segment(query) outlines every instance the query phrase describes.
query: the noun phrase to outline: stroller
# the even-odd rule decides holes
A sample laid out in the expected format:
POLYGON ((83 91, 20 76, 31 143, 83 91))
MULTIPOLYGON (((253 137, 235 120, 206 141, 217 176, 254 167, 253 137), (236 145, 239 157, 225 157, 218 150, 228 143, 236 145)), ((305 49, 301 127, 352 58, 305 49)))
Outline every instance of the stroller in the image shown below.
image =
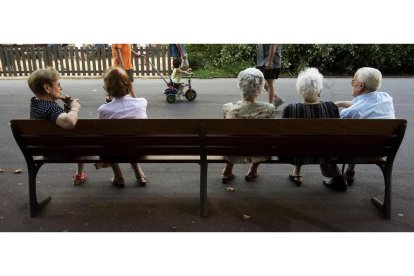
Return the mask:
MULTIPOLYGON (((153 69, 155 69, 157 73, 163 80, 167 85, 167 87, 164 91, 165 96, 166 94, 166 99, 168 103, 174 103, 176 100, 177 95, 179 91, 175 88, 171 79, 170 77, 168 83, 166 80, 152 63, 148 60, 147 60, 150 65, 151 65, 153 69)), ((188 101, 192 101, 196 98, 197 94, 195 90, 192 88, 191 83, 191 79, 193 75, 194 74, 190 74, 188 80, 187 84, 185 84, 185 87, 188 87, 184 95, 185 97, 188 101)))

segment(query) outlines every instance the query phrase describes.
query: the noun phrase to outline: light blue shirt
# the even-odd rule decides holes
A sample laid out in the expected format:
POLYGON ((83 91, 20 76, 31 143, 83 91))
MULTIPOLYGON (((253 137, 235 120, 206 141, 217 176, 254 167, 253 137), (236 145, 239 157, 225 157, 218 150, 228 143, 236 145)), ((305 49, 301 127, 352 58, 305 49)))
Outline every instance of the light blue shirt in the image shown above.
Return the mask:
POLYGON ((340 113, 340 118, 363 119, 395 119, 395 114, 392 97, 388 93, 384 92, 379 92, 375 91, 373 92, 367 93, 360 95, 356 97, 352 100, 352 106, 348 108, 343 109, 340 113))

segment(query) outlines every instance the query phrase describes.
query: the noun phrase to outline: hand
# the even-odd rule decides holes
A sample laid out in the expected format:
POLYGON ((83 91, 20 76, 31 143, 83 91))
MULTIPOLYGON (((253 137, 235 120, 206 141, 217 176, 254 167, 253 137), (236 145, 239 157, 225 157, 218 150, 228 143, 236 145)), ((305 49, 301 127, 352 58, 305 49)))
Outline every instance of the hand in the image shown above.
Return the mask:
POLYGON ((72 101, 71 96, 70 96, 66 94, 66 95, 60 98, 64 103, 66 106, 69 106, 71 102, 72 101))
POLYGON ((74 108, 78 110, 79 110, 81 106, 78 98, 74 99, 70 102, 70 106, 69 104, 70 109, 74 108))

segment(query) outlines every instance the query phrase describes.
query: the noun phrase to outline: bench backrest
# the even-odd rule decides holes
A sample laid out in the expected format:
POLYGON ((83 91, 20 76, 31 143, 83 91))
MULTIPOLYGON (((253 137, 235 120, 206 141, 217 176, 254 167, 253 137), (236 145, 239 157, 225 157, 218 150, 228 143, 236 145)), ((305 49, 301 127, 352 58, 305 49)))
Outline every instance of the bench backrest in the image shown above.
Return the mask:
POLYGON ((91 119, 80 119, 73 130, 65 130, 45 120, 12 120, 11 125, 15 138, 23 153, 32 156, 57 156, 61 155, 74 157, 79 156, 95 156, 99 155, 112 156, 166 155, 199 155, 200 151, 199 144, 198 124, 197 120, 180 120, 180 123, 175 120, 155 119, 148 120, 120 119, 107 120, 91 119))
POLYGON ((212 120, 203 120, 205 132, 205 151, 207 155, 239 155, 306 156, 348 158, 346 157, 386 156, 395 155, 400 145, 404 135, 406 126, 406 120, 397 119, 286 119, 242 120, 238 119, 212 120))
POLYGON ((45 120, 11 120, 11 126, 16 140, 25 156, 53 156, 57 155, 72 156, 94 156, 98 155, 113 156, 168 155, 245 155, 302 156, 334 156, 340 158, 359 156, 395 156, 403 138, 407 121, 402 119, 365 119, 263 119, 251 120, 229 119, 143 119, 139 120, 129 119, 115 120, 81 119, 73 130, 65 130, 45 120))

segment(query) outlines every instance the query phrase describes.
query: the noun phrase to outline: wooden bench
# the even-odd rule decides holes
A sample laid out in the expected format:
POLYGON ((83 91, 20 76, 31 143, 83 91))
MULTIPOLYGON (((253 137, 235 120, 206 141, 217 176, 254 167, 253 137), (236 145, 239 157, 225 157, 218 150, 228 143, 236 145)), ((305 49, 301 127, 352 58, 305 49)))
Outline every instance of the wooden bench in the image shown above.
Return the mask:
MULTIPOLYGON (((156 119, 136 120, 130 119, 118 120, 80 119, 74 130, 65 130, 44 120, 11 120, 11 127, 15 138, 27 162, 29 183, 30 215, 35 217, 39 210, 49 201, 50 197, 38 202, 36 192, 36 175, 41 166, 46 163, 109 162, 114 155, 119 163, 139 162, 144 163, 200 163, 200 215, 205 218, 208 214, 207 189, 207 171, 209 163, 225 163, 224 155, 274 156, 265 163, 290 163, 292 158, 303 156, 329 157, 331 161, 338 164, 349 163, 378 165, 383 173, 385 186, 383 202, 375 198, 371 200, 382 212, 387 219, 391 216, 391 183, 393 162, 404 136, 407 122, 402 119, 389 120, 339 119, 268 119, 252 120, 208 119, 156 119), (44 156, 62 156, 66 158, 48 158, 44 156)), ((219 178, 220 172, 215 172, 219 178)))

